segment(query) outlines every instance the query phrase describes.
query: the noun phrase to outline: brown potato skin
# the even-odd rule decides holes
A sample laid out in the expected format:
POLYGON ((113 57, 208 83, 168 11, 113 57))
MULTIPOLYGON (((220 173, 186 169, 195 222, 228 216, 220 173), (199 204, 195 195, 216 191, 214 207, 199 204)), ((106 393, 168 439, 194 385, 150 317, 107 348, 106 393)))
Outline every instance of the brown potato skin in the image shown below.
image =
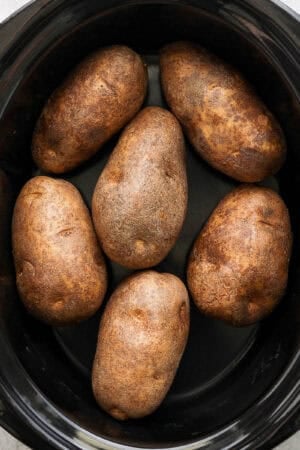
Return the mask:
POLYGON ((105 263, 96 236, 88 210, 84 203, 78 190, 69 182, 43 176, 39 176, 28 181, 22 189, 16 203, 13 216, 12 232, 13 250, 16 272, 18 291, 28 311, 41 320, 49 324, 57 326, 73 324, 88 318, 94 314, 100 306, 106 291, 107 279, 105 263))
POLYGON ((186 345, 189 329, 189 300, 187 291, 181 280, 174 275, 152 271, 143 271, 128 278, 119 285, 112 295, 107 305, 100 324, 97 347, 92 374, 92 386, 95 397, 99 405, 107 412, 115 418, 121 420, 132 418, 140 418, 150 414, 160 405, 167 393, 172 383, 186 345))
POLYGON ((277 121, 257 96, 252 88, 235 68, 223 62, 217 57, 198 45, 188 42, 175 42, 163 48, 160 59, 161 81, 165 97, 171 109, 183 126, 188 137, 198 153, 211 165, 216 169, 237 180, 244 182, 257 182, 277 172, 285 160, 286 150, 285 140, 281 129, 277 121))
POLYGON ((110 259, 129 268, 141 269, 151 267, 163 260, 175 243, 183 224, 187 207, 187 184, 184 137, 177 119, 168 111, 158 107, 147 107, 140 112, 124 131, 106 166, 99 178, 93 195, 92 208, 93 218, 97 234, 103 249, 110 259))
POLYGON ((287 284, 288 276, 288 268, 292 245, 292 235, 288 210, 279 195, 270 189, 251 185, 242 185, 231 192, 219 203, 196 240, 190 256, 187 272, 188 287, 197 306, 206 315, 222 320, 236 326, 245 326, 255 323, 271 313, 283 295, 287 284))
POLYGON ((125 125, 138 111, 141 107, 147 91, 147 70, 140 56, 128 47, 116 45, 95 52, 78 65, 61 86, 56 89, 49 99, 39 119, 33 136, 32 151, 33 157, 39 168, 46 172, 57 174, 72 170, 95 154, 102 145, 125 125))

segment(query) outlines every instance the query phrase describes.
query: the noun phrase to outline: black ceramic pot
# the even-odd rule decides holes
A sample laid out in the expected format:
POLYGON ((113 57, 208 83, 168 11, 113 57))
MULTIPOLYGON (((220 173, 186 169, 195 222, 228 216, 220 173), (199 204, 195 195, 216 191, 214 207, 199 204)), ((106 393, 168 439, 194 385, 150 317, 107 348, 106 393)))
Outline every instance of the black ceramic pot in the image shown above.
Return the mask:
MULTIPOLYGON (((98 408, 92 396, 89 378, 100 314, 79 326, 62 329, 52 329, 39 323, 26 314, 16 294, 9 251, 1 256, 0 291, 0 423, 36 449, 103 449, 122 448, 247 449, 268 448, 295 432, 300 422, 297 413, 300 403, 300 33, 299 18, 280 4, 266 0, 154 0, 150 1, 126 0, 38 0, 0 27, 0 166, 8 174, 14 198, 27 178, 38 173, 31 160, 30 145, 34 124, 47 97, 76 63, 95 48, 114 43, 124 43, 143 54, 149 65, 150 87, 146 103, 164 105, 160 90, 157 57, 159 49, 164 43, 180 39, 188 39, 200 42, 239 68, 254 85, 262 98, 278 118, 285 132, 288 145, 288 160, 279 175, 264 182, 280 191, 290 210, 295 240, 288 290, 281 304, 270 318, 255 326, 242 329, 236 329, 204 317, 193 306, 189 343, 172 389, 157 412, 144 420, 120 423, 112 419, 98 408)), ((216 204, 236 183, 208 167, 190 148, 188 152, 189 187, 189 213, 184 229, 176 246, 159 268, 176 274, 183 278, 186 256, 196 235, 216 204)), ((94 185, 114 143, 115 138, 91 161, 65 177, 78 187, 89 205, 94 185)), ((110 265, 110 291, 129 272, 116 265, 110 265)), ((8 225, 2 236, 9 246, 9 226, 11 211, 0 217, 8 225)))

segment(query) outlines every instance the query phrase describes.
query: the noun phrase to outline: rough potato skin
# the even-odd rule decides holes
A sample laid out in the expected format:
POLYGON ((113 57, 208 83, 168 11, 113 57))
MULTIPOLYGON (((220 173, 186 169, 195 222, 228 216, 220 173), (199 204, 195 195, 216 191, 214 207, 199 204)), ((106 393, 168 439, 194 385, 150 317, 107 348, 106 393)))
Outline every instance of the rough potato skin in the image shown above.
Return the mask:
POLYGON ((73 169, 94 155, 102 145, 125 125, 139 110, 144 100, 147 89, 147 69, 139 55, 127 47, 117 45, 101 49, 94 53, 77 66, 61 86, 57 88, 48 101, 39 119, 34 133, 32 147, 33 158, 38 166, 46 172, 59 174, 73 169))
POLYGON ((190 256, 187 273, 188 285, 193 298, 200 311, 209 316, 223 320, 235 326, 244 326, 252 324, 269 315, 283 295, 286 287, 288 276, 288 268, 292 244, 292 235, 288 211, 283 201, 278 194, 267 188, 248 185, 243 185, 234 190, 223 199, 216 208, 196 240, 190 256))
POLYGON ((161 53, 160 64, 162 85, 165 97, 171 109, 183 126, 189 139, 199 154, 216 169, 237 180, 244 182, 257 182, 278 171, 285 159, 286 149, 284 136, 280 127, 276 120, 260 100, 250 86, 243 78, 238 71, 198 45, 188 42, 175 42, 164 47, 161 53))
POLYGON ((105 265, 88 210, 76 188, 70 182, 40 176, 34 178, 27 182, 21 191, 17 200, 14 211, 12 229, 13 251, 15 263, 18 291, 26 307, 33 315, 49 324, 57 326, 76 323, 93 315, 101 305, 106 290, 107 278, 105 265))
POLYGON ((183 224, 187 207, 187 181, 185 159, 185 148, 183 135, 177 119, 168 111, 158 107, 147 107, 140 112, 124 131, 106 166, 99 178, 93 195, 92 210, 95 227, 103 249, 110 259, 129 268, 141 269, 151 267, 163 260, 175 243, 183 224))
POLYGON ((107 412, 115 418, 121 420, 132 418, 140 418, 150 414, 160 405, 167 393, 172 383, 186 344, 189 330, 189 302, 187 290, 181 280, 174 275, 152 271, 146 271, 133 275, 122 282, 111 296, 101 320, 99 331, 97 348, 92 373, 92 386, 95 397, 99 405, 107 412))

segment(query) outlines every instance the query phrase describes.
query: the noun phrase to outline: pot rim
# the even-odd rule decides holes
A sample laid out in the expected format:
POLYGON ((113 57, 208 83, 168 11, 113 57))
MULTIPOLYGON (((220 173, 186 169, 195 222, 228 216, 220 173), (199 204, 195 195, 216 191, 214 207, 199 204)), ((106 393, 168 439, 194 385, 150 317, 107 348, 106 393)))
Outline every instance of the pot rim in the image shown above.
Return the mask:
MULTIPOLYGON (((0 334, 0 347, 2 358, 0 369, 0 391, 13 409, 22 420, 57 449, 73 448, 86 450, 95 448, 110 449, 138 449, 142 447, 128 446, 102 438, 85 429, 75 422, 65 416, 49 401, 28 376, 24 368, 14 354, 10 343, 6 337, 0 334)), ((300 407, 300 346, 286 369, 263 397, 237 419, 200 439, 181 445, 169 447, 175 450, 190 449, 244 449, 257 448, 270 439, 279 429, 300 407)), ((275 62, 278 70, 292 90, 295 97, 300 103, 300 52, 299 15, 279 0, 266 0, 262 3, 258 0, 236 0, 236 8, 232 7, 232 3, 218 2, 218 14, 244 35, 246 27, 256 45, 275 62), (263 16, 269 23, 268 35, 272 40, 272 49, 267 45, 267 41, 258 33, 254 36, 252 26, 257 30, 263 16), (292 75, 286 72, 286 63, 295 69, 292 75)), ((40 5, 35 12, 15 34, 14 38, 1 50, 0 58, 0 118, 13 93, 32 63, 32 59, 38 56, 43 51, 41 33, 54 17, 59 8, 63 8, 61 0, 36 0, 36 6, 40 5), (28 56, 33 51, 32 58, 28 56)), ((126 5, 163 3, 168 4, 178 4, 177 0, 138 0, 130 1, 113 0, 104 2, 99 13, 115 7, 126 7, 126 5)), ((201 0, 182 0, 183 5, 203 8, 201 0)), ((24 11, 33 4, 29 2, 24 11)))

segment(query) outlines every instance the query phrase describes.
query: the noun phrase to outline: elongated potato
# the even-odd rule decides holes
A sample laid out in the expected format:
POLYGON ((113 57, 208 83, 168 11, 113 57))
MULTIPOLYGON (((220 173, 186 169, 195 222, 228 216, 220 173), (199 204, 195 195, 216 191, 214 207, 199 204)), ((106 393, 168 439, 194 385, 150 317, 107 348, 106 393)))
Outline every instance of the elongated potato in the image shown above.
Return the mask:
POLYGON ((160 62, 162 84, 165 97, 171 109, 182 124, 189 139, 199 154, 216 169, 237 180, 247 182, 257 182, 277 172, 285 160, 286 149, 284 137, 279 125, 273 116, 267 109, 238 71, 201 47, 195 44, 187 42, 176 42, 167 46, 162 50, 160 62))
POLYGON ((101 146, 127 123, 139 110, 145 97, 147 88, 147 70, 140 56, 127 47, 116 45, 99 50, 88 57, 70 74, 62 85, 52 94, 39 119, 33 137, 32 151, 35 162, 42 170, 52 173, 62 173, 73 169, 94 155, 101 146))
POLYGON ((23 187, 15 205, 12 230, 13 248, 19 294, 29 312, 38 318, 52 325, 65 325, 79 322, 93 315, 101 305, 106 289, 106 270, 102 253, 98 245, 97 240, 89 213, 78 191, 71 183, 40 176, 32 179, 23 187))
POLYGON ((181 230, 187 209, 187 184, 184 140, 179 123, 171 113, 159 107, 148 107, 141 111, 124 131, 97 183, 93 197, 92 210, 95 227, 103 249, 110 259, 129 268, 147 268, 155 265, 164 259, 174 244, 181 230))
POLYGON ((115 418, 121 420, 132 418, 140 418, 151 413, 160 405, 168 391, 173 380, 186 344, 189 328, 189 302, 187 290, 179 278, 167 273, 160 274, 154 271, 146 271, 131 276, 118 286, 108 302, 100 324, 97 347, 92 374, 92 384, 95 397, 100 406, 115 418))
POLYGON ((187 273, 189 289, 198 308, 205 314, 225 321, 237 326, 245 326, 253 323, 268 315, 274 308, 284 294, 288 278, 288 268, 292 243, 292 235, 288 211, 284 203, 277 193, 267 188, 247 185, 243 185, 230 193, 221 201, 212 214, 196 241, 190 256, 187 273))

